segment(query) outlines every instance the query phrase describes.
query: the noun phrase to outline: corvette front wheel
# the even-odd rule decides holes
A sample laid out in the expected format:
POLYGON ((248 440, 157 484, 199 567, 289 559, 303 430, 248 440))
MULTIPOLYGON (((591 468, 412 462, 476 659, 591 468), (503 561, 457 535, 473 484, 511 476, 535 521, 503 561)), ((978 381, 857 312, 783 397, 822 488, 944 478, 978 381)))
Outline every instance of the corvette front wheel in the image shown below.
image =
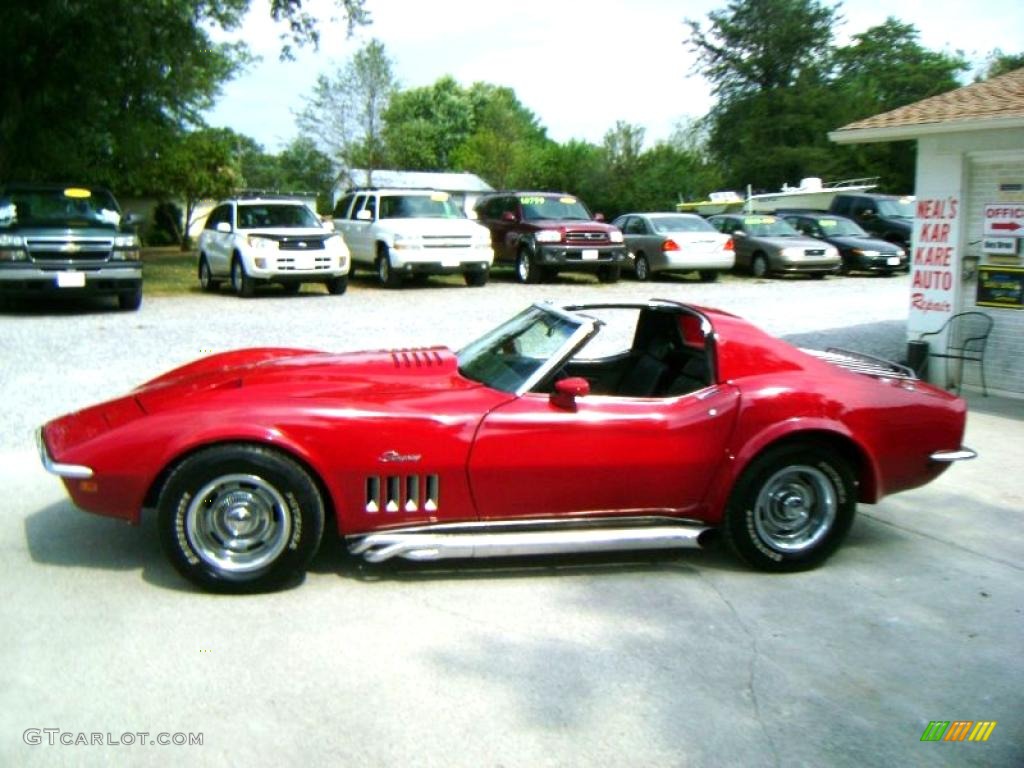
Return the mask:
POLYGON ((832 554, 842 541, 852 524, 856 505, 855 478, 847 461, 827 447, 798 444, 791 444, 769 449, 751 463, 741 476, 732 493, 723 527, 724 538, 739 557, 758 569, 778 572, 802 570, 816 566, 832 554))
POLYGON ((186 458, 174 468, 163 487, 158 504, 161 545, 173 566, 186 578, 205 589, 221 592, 250 592, 276 589, 301 574, 317 551, 324 526, 324 504, 316 483, 298 463, 279 452, 252 445, 224 445, 204 449, 186 458))

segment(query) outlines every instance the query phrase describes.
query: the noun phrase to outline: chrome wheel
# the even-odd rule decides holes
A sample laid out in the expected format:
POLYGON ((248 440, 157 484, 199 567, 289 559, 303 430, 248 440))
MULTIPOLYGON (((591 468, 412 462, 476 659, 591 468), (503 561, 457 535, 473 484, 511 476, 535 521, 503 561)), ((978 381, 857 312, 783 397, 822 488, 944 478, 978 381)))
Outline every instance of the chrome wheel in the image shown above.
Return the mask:
POLYGON ((796 465, 780 469, 765 482, 754 504, 753 521, 759 537, 772 548, 784 553, 795 553, 816 546, 832 528, 836 517, 838 505, 836 488, 830 478, 818 468, 804 465, 796 465))
POLYGON ((184 517, 185 533, 197 555, 208 564, 228 574, 244 574, 265 568, 276 560, 286 547, 292 530, 292 515, 287 502, 279 491, 259 476, 248 474, 231 474, 215 478, 200 489, 189 503, 184 517))
POLYGON ((637 280, 642 281, 646 281, 650 276, 649 264, 646 257, 642 255, 637 255, 635 263, 635 275, 637 280))
POLYGON ((731 495, 722 528, 725 540, 738 556, 759 569, 776 572, 793 571, 813 567, 828 558, 840 544, 853 522, 857 500, 857 483, 854 467, 846 457, 830 446, 810 441, 805 443, 792 441, 765 450, 749 464, 738 480, 731 495))
POLYGON ((752 266, 752 272, 755 277, 761 278, 767 275, 768 269, 767 261, 763 255, 758 254, 753 257, 752 266))
POLYGON ((530 283, 535 282, 533 265, 531 263, 529 253, 522 251, 518 256, 516 263, 516 275, 520 283, 530 283))

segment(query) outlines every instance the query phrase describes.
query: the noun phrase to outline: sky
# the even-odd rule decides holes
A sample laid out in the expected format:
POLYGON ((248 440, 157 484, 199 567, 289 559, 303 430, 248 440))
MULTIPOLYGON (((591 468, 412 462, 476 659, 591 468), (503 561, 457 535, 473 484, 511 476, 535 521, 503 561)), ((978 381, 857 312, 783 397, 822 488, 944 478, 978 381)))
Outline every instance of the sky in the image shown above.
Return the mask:
MULTIPOLYGON (((505 3, 474 0, 365 0, 373 22, 348 37, 332 0, 306 0, 305 5, 322 21, 320 50, 300 49, 295 61, 279 62, 282 28, 271 21, 266 0, 255 0, 242 28, 217 39, 244 40, 261 60, 224 87, 216 107, 205 115, 210 125, 228 127, 257 140, 269 152, 277 152, 298 135, 294 117, 312 90, 318 73, 332 74, 372 37, 381 40, 391 58, 401 88, 428 86, 448 74, 465 86, 481 81, 512 88, 522 104, 535 113, 551 138, 561 143, 576 138, 597 144, 618 119, 645 128, 645 146, 669 137, 678 121, 703 116, 713 103, 710 85, 693 71, 694 57, 685 44, 687 17, 706 25, 708 12, 726 6, 726 0, 521 0, 505 3)), ((835 33, 840 44, 893 15, 919 29, 921 45, 933 51, 962 51, 970 62, 981 62, 994 47, 1008 53, 1024 52, 1024 1, 991 0, 977 7, 959 0, 855 0, 840 7, 845 22, 835 33)))

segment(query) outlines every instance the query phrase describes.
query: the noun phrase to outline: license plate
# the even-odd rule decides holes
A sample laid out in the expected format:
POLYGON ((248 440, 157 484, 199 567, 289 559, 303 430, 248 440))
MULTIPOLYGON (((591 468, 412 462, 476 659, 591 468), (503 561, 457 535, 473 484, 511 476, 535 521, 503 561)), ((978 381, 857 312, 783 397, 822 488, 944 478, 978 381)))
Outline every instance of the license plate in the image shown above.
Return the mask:
POLYGON ((81 288, 86 286, 86 276, 84 272, 58 272, 56 276, 58 288, 81 288))
POLYGON ((460 262, 458 258, 442 258, 441 263, 442 267, 447 268, 455 268, 460 266, 460 262))
POLYGON ((295 269, 306 271, 311 270, 315 268, 315 257, 313 254, 305 253, 299 253, 294 256, 294 263, 295 269))
POLYGON ((890 266, 898 266, 900 262, 899 256, 892 256, 887 258, 887 264, 890 266))
POLYGON ((598 250, 594 249, 586 249, 582 251, 581 256, 582 260, 590 261, 593 260, 598 260, 599 256, 598 250))

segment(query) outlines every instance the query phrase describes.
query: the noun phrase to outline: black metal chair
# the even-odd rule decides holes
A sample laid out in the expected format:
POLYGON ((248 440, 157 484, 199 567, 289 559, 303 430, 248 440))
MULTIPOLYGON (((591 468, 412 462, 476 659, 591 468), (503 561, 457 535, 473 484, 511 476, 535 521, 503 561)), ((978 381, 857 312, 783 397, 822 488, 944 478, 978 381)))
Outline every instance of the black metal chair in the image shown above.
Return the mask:
POLYGON ((955 387, 959 391, 962 387, 963 369, 967 362, 975 362, 979 364, 983 395, 987 397, 987 391, 984 368, 984 354, 987 340, 993 326, 993 319, 985 313, 977 311, 968 311, 952 315, 938 330, 921 334, 918 340, 925 341, 927 337, 945 335, 945 350, 936 351, 929 346, 928 358, 940 358, 960 361, 955 384, 950 380, 947 363, 946 368, 947 387, 955 387))

